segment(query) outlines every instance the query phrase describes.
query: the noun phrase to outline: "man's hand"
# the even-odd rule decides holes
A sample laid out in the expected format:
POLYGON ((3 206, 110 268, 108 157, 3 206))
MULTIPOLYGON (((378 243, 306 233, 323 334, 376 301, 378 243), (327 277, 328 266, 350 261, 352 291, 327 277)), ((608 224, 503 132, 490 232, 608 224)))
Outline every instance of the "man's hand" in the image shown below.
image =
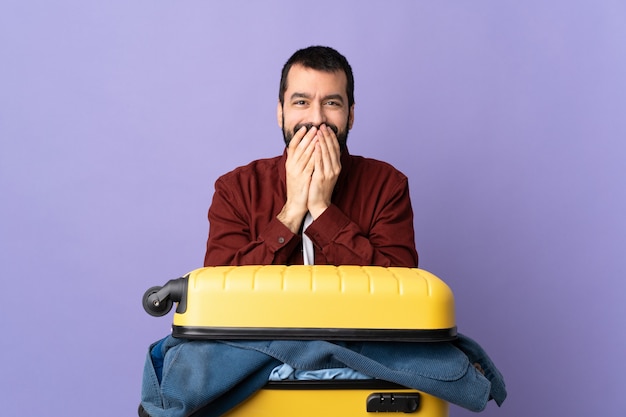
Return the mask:
POLYGON ((285 166, 286 170, 286 180, 287 200, 282 210, 278 215, 277 218, 294 233, 298 233, 303 219, 308 209, 308 202, 311 180, 315 167, 315 158, 313 157, 316 147, 318 128, 312 127, 307 131, 306 127, 301 127, 294 135, 289 144, 287 151, 287 158, 285 166))
POLYGON ((307 208, 314 220, 325 211, 331 203, 332 194, 339 175, 341 171, 340 152, 340 147, 334 131, 325 125, 321 125, 316 137, 315 150, 313 154, 314 164, 314 168, 310 184, 307 203, 307 208))

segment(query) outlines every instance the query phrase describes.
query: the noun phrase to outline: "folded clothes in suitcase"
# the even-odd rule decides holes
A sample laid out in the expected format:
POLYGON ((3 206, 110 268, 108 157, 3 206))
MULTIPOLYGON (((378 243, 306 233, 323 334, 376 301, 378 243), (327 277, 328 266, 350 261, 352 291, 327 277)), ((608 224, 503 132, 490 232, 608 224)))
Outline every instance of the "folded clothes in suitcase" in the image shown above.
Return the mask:
MULTIPOLYGON (((427 343, 453 340, 457 337, 452 292, 444 282, 429 272, 414 268, 359 266, 271 266, 214 267, 200 268, 161 287, 154 287, 145 292, 143 301, 146 312, 156 316, 164 315, 177 303, 172 332, 174 337, 187 339, 373 341, 427 343)), ((448 415, 448 403, 431 395, 380 380, 333 380, 311 381, 289 380, 268 383, 262 390, 227 413, 228 417, 329 416, 366 416, 373 412, 395 412, 414 413, 422 417, 448 415)))

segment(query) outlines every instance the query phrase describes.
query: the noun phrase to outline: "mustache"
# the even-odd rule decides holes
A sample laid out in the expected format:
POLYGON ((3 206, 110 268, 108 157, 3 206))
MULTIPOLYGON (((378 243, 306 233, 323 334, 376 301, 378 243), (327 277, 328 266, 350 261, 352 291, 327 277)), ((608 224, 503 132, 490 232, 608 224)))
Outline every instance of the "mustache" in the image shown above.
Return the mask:
MULTIPOLYGON (((308 132, 312 127, 317 127, 315 128, 319 129, 321 125, 315 125, 311 123, 300 123, 295 126, 293 131, 294 133, 298 131, 303 127, 305 127, 308 132)), ((336 125, 325 123, 325 125, 333 131, 334 131, 335 135, 337 135, 339 131, 339 130, 336 125)))

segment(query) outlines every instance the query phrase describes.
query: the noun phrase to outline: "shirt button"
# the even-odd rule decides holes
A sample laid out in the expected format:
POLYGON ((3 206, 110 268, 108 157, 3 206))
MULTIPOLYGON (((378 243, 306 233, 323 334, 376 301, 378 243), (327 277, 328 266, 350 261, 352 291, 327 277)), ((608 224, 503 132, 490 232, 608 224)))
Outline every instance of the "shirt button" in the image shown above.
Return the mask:
POLYGON ((285 238, 281 236, 281 237, 278 238, 278 242, 279 244, 283 244, 285 242, 285 238))

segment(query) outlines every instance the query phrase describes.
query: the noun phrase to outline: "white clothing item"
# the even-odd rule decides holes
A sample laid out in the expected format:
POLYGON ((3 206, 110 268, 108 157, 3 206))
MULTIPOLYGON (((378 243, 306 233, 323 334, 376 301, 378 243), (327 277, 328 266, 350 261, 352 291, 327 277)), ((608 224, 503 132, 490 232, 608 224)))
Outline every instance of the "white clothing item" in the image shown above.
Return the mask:
POLYGON ((312 215, 308 211, 304 219, 302 238, 303 251, 304 265, 314 265, 314 251, 313 244, 311 240, 304 232, 313 221, 312 215))
POLYGON ((336 368, 316 370, 297 370, 287 364, 281 364, 272 370, 269 377, 269 381, 300 380, 328 380, 332 379, 339 380, 370 379, 375 379, 371 377, 350 368, 336 368))

